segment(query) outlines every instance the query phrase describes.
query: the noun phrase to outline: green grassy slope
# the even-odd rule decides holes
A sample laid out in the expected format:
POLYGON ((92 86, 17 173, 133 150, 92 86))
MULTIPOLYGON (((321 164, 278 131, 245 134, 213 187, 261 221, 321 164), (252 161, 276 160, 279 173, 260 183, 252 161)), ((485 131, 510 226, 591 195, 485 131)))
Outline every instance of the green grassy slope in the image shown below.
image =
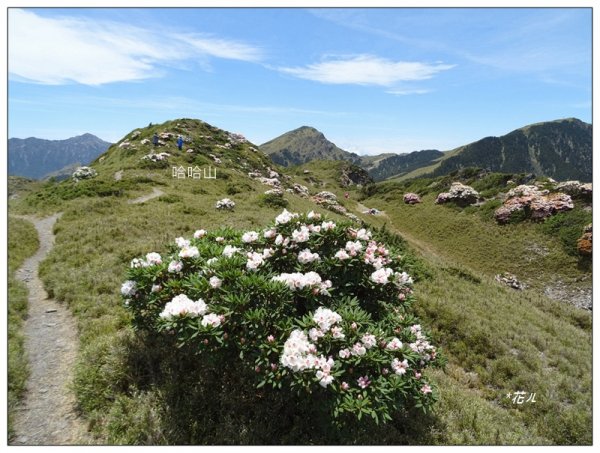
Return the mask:
POLYGON ((8 224, 9 233, 8 244, 8 377, 9 437, 12 432, 12 420, 14 412, 25 390, 28 371, 27 357, 24 348, 24 337, 22 331, 22 325, 27 316, 27 300, 28 292, 24 283, 16 279, 14 275, 16 271, 29 256, 33 255, 39 246, 38 236, 34 226, 26 220, 9 217, 8 224))
MULTIPOLYGON (((121 306, 119 288, 131 258, 153 251, 163 252, 166 244, 199 228, 213 229, 224 225, 239 228, 260 228, 282 210, 257 204, 260 196, 268 187, 246 176, 247 171, 273 165, 247 143, 230 150, 215 146, 226 142, 225 133, 193 120, 179 120, 143 129, 134 144, 158 131, 180 129, 191 136, 195 155, 179 154, 164 168, 148 168, 139 160, 152 146, 137 145, 138 149, 111 148, 104 159, 94 164, 100 175, 90 181, 49 183, 29 196, 11 201, 11 212, 65 212, 55 225, 56 245, 41 268, 41 276, 51 296, 68 303, 80 323, 81 345, 75 385, 78 401, 100 443, 135 444, 217 443, 238 444, 259 443, 508 444, 590 444, 591 438, 591 313, 545 298, 539 290, 552 274, 588 285, 589 269, 578 269, 576 260, 564 252, 557 239, 527 225, 496 228, 477 213, 464 213, 445 206, 433 206, 431 193, 422 205, 408 207, 401 202, 401 194, 390 190, 360 200, 358 190, 339 187, 335 163, 313 162, 290 172, 292 180, 308 186, 312 193, 324 190, 335 192, 347 208, 372 224, 401 232, 422 257, 432 277, 416 283, 417 308, 426 326, 433 328, 435 341, 443 346, 449 361, 446 370, 434 372, 441 394, 441 402, 431 415, 402 414, 384 428, 365 426, 363 431, 340 433, 327 428, 301 401, 287 401, 260 391, 231 392, 214 385, 220 380, 197 382, 197 369, 181 370, 177 351, 165 351, 166 346, 139 339, 130 328, 128 315, 121 306), (172 179, 170 163, 208 165, 211 152, 223 160, 216 180, 172 179), (520 293, 503 287, 491 279, 497 271, 511 271, 530 279, 531 289, 520 293), (537 403, 511 405, 505 394, 519 390, 537 393, 537 403), (157 186, 166 194, 141 204, 131 205, 126 201, 151 191, 157 186), (261 416, 293 404, 299 409, 293 419, 261 416), (233 212, 217 212, 213 203, 226 196, 237 202, 233 212), (362 205, 384 209, 387 216, 361 216, 362 205), (529 249, 549 251, 548 255, 537 257, 529 249), (114 181, 114 172, 123 170, 122 181, 114 181), (199 136, 215 134, 212 141, 199 136), (173 376, 186 377, 174 383, 173 376)), ((313 210, 326 213, 309 200, 285 193, 291 211, 313 210)), ((161 151, 176 152, 172 141, 161 151)))

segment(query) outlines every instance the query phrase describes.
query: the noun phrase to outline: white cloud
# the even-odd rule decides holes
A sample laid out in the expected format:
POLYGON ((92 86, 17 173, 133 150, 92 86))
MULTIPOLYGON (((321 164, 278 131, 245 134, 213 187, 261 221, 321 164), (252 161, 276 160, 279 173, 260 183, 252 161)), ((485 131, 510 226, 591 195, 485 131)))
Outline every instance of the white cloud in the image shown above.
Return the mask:
POLYGON ((429 79, 439 72, 453 68, 455 66, 441 63, 431 64, 419 62, 399 61, 394 61, 371 55, 359 55, 355 56, 333 58, 303 67, 290 67, 278 68, 282 72, 301 78, 328 84, 345 84, 368 85, 391 86, 399 82, 413 81, 429 79))
POLYGON ((241 42, 207 36, 176 33, 165 33, 160 30, 150 30, 123 23, 64 17, 58 18, 46 18, 21 9, 10 9, 9 14, 9 47, 8 51, 9 71, 11 77, 32 82, 57 85, 73 82, 88 85, 99 85, 114 82, 139 80, 160 76, 162 67, 179 65, 188 60, 198 59, 201 64, 208 57, 250 61, 259 61, 263 55, 261 49, 241 42))
POLYGON ((427 89, 395 89, 386 91, 388 94, 392 94, 397 96, 401 96, 417 94, 426 94, 431 92, 431 90, 427 89))

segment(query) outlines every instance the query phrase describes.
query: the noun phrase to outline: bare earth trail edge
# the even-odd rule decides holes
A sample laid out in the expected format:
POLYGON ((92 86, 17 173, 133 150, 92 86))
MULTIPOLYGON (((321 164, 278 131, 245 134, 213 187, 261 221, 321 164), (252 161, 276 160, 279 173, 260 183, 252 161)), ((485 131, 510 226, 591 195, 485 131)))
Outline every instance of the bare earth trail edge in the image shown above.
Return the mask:
POLYGON ((49 298, 38 275, 39 263, 47 256, 54 243, 53 227, 60 213, 43 219, 27 216, 17 216, 33 223, 38 233, 40 246, 36 253, 25 261, 16 273, 16 278, 24 282, 28 289, 28 318, 24 323, 23 330, 30 371, 25 394, 22 403, 15 413, 14 427, 15 435, 9 441, 9 445, 80 445, 93 443, 84 422, 77 414, 75 399, 71 386, 79 342, 76 322, 67 307, 49 298))

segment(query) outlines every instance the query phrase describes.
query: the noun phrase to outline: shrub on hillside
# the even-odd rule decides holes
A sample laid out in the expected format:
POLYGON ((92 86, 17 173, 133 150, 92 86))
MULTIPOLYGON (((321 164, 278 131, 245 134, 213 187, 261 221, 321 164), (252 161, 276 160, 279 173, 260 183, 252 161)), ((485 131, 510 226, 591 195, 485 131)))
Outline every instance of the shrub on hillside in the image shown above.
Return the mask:
POLYGON ((242 373, 253 370, 256 388, 294 389, 317 405, 325 405, 335 420, 370 416, 377 422, 386 422, 396 410, 413 406, 427 409, 435 402, 437 393, 424 375, 426 368, 442 363, 433 345, 412 312, 412 279, 401 266, 403 259, 396 251, 373 239, 371 232, 352 228, 349 222, 333 223, 312 212, 301 216, 284 210, 266 230, 241 232, 225 228, 211 233, 199 229, 191 239, 178 238, 166 257, 154 252, 132 261, 127 280, 121 288, 125 306, 132 312, 134 327, 178 340, 179 345, 200 355, 189 360, 201 360, 219 370, 242 373))
POLYGON ((264 194, 259 195, 258 200, 259 206, 266 206, 274 208, 286 208, 289 204, 288 200, 283 197, 283 193, 280 189, 267 190, 264 194))
POLYGON ((82 167, 78 167, 72 175, 72 178, 76 181, 93 178, 97 176, 97 171, 91 167, 83 166, 82 167))

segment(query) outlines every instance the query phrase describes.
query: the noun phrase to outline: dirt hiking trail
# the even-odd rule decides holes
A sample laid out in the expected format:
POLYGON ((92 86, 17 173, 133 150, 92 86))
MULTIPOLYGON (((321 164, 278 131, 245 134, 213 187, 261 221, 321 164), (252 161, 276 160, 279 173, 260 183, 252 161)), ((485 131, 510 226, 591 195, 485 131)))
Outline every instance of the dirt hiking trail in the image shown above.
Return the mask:
POLYGON ((54 243, 53 227, 60 214, 55 215, 42 219, 26 216, 18 216, 32 222, 38 232, 40 247, 34 255, 27 259, 16 273, 16 278, 24 282, 28 289, 28 317, 23 326, 23 330, 30 371, 24 398, 15 415, 14 425, 15 435, 10 441, 10 445, 79 445, 92 443, 84 422, 77 415, 74 395, 70 388, 78 347, 78 337, 76 323, 68 308, 49 298, 38 275, 39 263, 47 256, 54 243))
POLYGON ((129 200, 128 201, 129 204, 139 204, 149 200, 160 196, 164 194, 164 192, 159 189, 155 187, 154 186, 153 191, 153 192, 147 195, 145 195, 135 199, 129 200))

